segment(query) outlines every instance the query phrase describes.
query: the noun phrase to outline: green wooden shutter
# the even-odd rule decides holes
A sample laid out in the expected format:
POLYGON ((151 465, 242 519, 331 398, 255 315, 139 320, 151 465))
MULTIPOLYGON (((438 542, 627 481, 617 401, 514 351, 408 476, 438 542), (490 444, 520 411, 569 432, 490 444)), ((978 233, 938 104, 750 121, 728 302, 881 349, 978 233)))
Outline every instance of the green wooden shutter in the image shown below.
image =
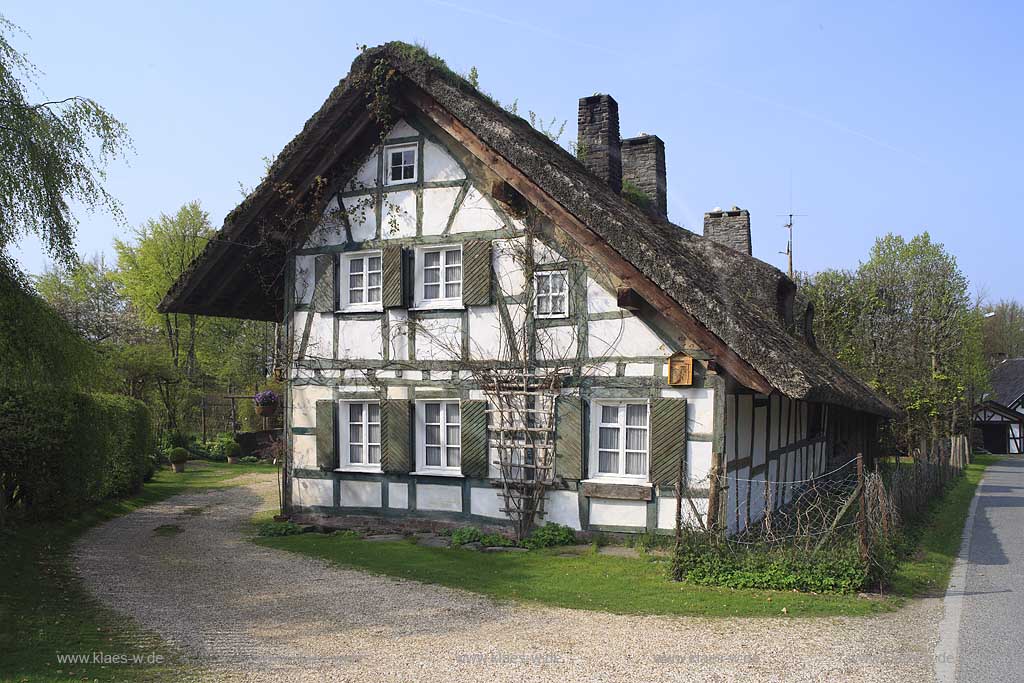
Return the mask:
POLYGON ((316 405, 316 450, 317 466, 322 470, 332 470, 338 467, 336 429, 336 414, 337 402, 332 400, 317 400, 316 405))
POLYGON ((487 425, 486 401, 462 401, 461 406, 461 469, 464 476, 475 478, 487 478, 489 474, 488 460, 487 425))
POLYGON ((556 399, 555 448, 555 465, 554 474, 570 480, 580 480, 583 475, 583 406, 581 397, 561 396, 556 399))
POLYGON ((651 421, 649 433, 650 443, 650 474, 652 483, 664 486, 673 486, 677 481, 680 462, 684 465, 684 477, 687 449, 687 426, 686 399, 672 398, 654 398, 651 402, 651 421))
POLYGON ((408 306, 405 295, 407 289, 405 259, 405 251, 400 245, 386 245, 382 251, 382 302, 384 308, 400 308, 408 306))
POLYGON ((411 430, 412 424, 411 415, 412 405, 410 401, 399 399, 389 399, 381 403, 381 437, 382 441, 381 456, 381 467, 384 472, 402 474, 411 472, 414 460, 412 450, 411 430))
POLYGON ((462 299, 464 305, 489 305, 491 301, 492 277, 492 265, 491 244, 490 240, 471 240, 463 243, 463 294, 462 299))
POLYGON ((336 299, 335 272, 335 256, 331 254, 320 254, 315 257, 314 266, 315 279, 312 300, 312 307, 314 311, 323 313, 334 312, 336 299))

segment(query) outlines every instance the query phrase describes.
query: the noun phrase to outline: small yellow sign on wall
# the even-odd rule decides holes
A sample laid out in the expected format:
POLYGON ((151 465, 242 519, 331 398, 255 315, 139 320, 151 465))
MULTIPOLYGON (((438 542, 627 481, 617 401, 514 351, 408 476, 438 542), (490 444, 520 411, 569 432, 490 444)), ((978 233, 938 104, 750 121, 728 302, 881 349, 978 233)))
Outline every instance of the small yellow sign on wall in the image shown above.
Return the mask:
POLYGON ((681 353, 677 353, 669 358, 668 375, 668 384, 672 386, 688 386, 692 384, 692 376, 693 358, 681 353))

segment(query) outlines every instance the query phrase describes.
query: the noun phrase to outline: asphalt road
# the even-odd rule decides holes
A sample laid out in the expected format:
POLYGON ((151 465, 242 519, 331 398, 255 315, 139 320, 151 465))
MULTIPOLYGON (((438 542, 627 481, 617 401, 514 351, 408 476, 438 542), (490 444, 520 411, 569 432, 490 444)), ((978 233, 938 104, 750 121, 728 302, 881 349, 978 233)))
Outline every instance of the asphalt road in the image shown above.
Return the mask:
POLYGON ((965 528, 965 536, 946 598, 946 615, 940 629, 940 643, 936 652, 936 669, 940 683, 958 682, 971 683, 1024 681, 1024 460, 1017 456, 988 468, 973 504, 973 513, 965 528))

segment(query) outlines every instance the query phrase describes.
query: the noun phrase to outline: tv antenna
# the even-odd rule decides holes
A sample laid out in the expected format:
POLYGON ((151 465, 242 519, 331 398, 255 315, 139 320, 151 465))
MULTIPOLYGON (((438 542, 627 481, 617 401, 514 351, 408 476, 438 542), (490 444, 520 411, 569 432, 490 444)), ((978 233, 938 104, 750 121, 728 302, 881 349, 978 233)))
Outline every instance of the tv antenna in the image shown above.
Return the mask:
POLYGON ((788 262, 788 275, 791 280, 794 276, 793 261, 793 232, 794 218, 807 216, 803 214, 787 213, 789 214, 779 214, 779 216, 784 216, 789 217, 787 221, 782 227, 788 230, 788 237, 786 250, 778 252, 787 256, 788 262))
POLYGON ((792 280, 794 276, 793 261, 793 233, 794 217, 804 217, 807 215, 793 213, 793 190, 792 171, 790 171, 789 188, 789 205, 790 209, 788 214, 779 214, 780 217, 784 216, 788 218, 787 222, 783 226, 788 232, 788 237, 786 250, 778 253, 787 255, 788 265, 788 277, 792 280))

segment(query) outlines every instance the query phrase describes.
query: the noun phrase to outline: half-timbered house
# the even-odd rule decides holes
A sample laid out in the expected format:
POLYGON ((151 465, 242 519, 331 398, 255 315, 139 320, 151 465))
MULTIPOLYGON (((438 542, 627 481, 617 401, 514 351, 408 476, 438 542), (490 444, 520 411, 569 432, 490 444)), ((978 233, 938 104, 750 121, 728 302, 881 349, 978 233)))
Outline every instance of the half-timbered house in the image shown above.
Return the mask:
MULTIPOLYGON (((750 215, 739 208, 706 213, 701 236, 667 220, 665 145, 655 134, 620 139, 617 102, 606 94, 579 99, 578 154, 572 155, 418 48, 394 43, 365 51, 296 138, 278 156, 265 181, 228 216, 220 233, 170 291, 162 310, 277 321, 287 330, 287 430, 290 448, 283 499, 290 514, 311 519, 344 516, 406 524, 508 525, 524 498, 535 495, 536 523, 557 522, 582 530, 641 532, 672 530, 680 513, 674 491, 680 480, 690 501, 680 512, 687 525, 711 522, 736 531, 765 512, 764 481, 807 479, 841 456, 873 452, 878 421, 892 415, 891 406, 815 347, 812 308, 783 272, 751 256, 750 215)), ((770 503, 784 506, 792 487, 770 503)))
POLYGON ((1024 358, 1003 359, 992 371, 991 378, 992 391, 986 394, 974 410, 974 426, 981 430, 982 444, 988 452, 1016 454, 1024 453, 1024 358))

